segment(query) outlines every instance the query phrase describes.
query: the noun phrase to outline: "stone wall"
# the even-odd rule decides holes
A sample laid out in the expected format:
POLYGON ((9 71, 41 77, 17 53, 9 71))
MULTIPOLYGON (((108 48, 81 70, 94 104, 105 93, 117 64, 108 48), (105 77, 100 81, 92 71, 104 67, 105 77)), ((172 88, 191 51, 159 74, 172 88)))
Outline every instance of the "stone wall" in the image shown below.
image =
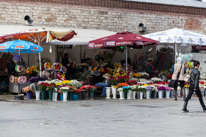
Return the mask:
POLYGON ((32 2, 23 2, 25 3, 17 2, 1 2, 0 9, 0 24, 15 24, 22 25, 24 16, 29 15, 33 19, 36 26, 47 26, 68 27, 72 28, 95 29, 102 29, 119 32, 126 30, 131 31, 135 33, 139 33, 138 27, 141 22, 147 27, 147 33, 149 33, 168 29, 176 27, 195 31, 201 33, 206 34, 206 27, 205 20, 206 22, 206 17, 200 14, 198 15, 194 15, 178 13, 166 12, 168 13, 146 10, 120 8, 95 7, 71 5, 55 4, 44 4, 40 5, 36 3, 32 2))

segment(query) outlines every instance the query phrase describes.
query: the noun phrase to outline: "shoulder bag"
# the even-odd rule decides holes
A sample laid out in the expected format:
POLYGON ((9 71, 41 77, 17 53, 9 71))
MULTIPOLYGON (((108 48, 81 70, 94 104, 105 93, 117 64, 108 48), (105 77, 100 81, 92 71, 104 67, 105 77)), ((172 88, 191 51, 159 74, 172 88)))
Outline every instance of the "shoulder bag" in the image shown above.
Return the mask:
POLYGON ((172 80, 170 81, 168 86, 173 88, 176 87, 177 87, 178 83, 178 81, 182 67, 182 64, 180 70, 177 75, 177 79, 176 80, 172 80))

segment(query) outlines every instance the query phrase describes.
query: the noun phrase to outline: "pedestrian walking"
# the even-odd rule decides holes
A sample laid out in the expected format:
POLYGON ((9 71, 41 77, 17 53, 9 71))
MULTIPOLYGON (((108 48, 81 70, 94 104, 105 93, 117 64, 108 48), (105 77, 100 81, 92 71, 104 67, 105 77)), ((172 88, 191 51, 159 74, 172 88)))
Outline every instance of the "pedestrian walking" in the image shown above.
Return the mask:
POLYGON ((206 108, 202 98, 202 95, 199 88, 199 83, 200 73, 198 69, 199 69, 200 63, 199 61, 194 61, 194 68, 191 73, 190 76, 190 83, 189 92, 187 98, 185 100, 182 111, 187 112, 189 112, 189 110, 187 110, 187 106, 188 102, 193 94, 194 92, 195 91, 199 99, 199 101, 202 107, 204 112, 206 111, 206 108))
MULTIPOLYGON (((182 61, 181 57, 178 57, 177 59, 177 63, 172 66, 171 73, 173 74, 172 76, 172 80, 177 80, 177 76, 179 72, 179 76, 178 81, 179 82, 181 87, 181 91, 183 92, 183 100, 184 100, 186 95, 185 94, 184 80, 185 76, 184 74, 186 74, 186 69, 184 65, 182 65, 182 61)), ((175 96, 174 100, 177 101, 177 88, 178 84, 174 86, 174 98, 175 96)))

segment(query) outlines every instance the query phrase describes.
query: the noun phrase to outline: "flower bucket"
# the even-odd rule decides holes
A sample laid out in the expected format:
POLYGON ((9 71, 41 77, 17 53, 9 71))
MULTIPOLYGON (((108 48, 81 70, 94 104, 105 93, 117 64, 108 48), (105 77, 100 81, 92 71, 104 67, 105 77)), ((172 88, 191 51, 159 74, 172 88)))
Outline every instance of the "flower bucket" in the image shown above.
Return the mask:
POLYGON ((185 95, 186 93, 185 97, 187 97, 189 92, 189 88, 185 88, 185 95))
POLYGON ((68 92, 68 98, 67 98, 70 102, 72 100, 73 96, 73 91, 69 91, 71 92, 68 92))
POLYGON ((86 98, 86 92, 88 91, 83 91, 81 92, 82 94, 82 100, 85 100, 86 98))
POLYGON ((36 100, 40 100, 40 95, 41 91, 35 91, 36 95, 36 100))
POLYGON ((170 90, 166 90, 166 98, 170 98, 170 90))
POLYGON ((151 94, 151 98, 156 99, 157 95, 157 93, 154 89, 151 94))
POLYGON ((68 92, 63 92, 63 101, 67 101, 68 92))
POLYGON ((63 94, 60 94, 60 100, 63 101, 63 94))
POLYGON ((110 95, 111 89, 110 87, 106 87, 106 99, 110 99, 110 95))
POLYGON ((138 92, 140 93, 139 96, 140 94, 139 99, 143 99, 143 92, 138 92))
POLYGON ((124 99, 127 100, 127 94, 130 92, 124 92, 124 99))
POLYGON ((48 91, 49 95, 49 101, 52 101, 53 97, 53 91, 48 91))
POLYGON ((94 91, 90 91, 90 99, 93 100, 94 100, 94 91))
POLYGON ((136 99, 136 91, 132 91, 132 99, 136 99))
POLYGON ((123 91, 119 91, 120 97, 119 99, 124 99, 123 96, 124 92, 123 94, 123 91))
POLYGON ((160 90, 159 89, 158 94, 159 99, 162 99, 163 97, 163 92, 164 91, 160 90))
POLYGON ((173 98, 174 96, 174 90, 171 90, 170 93, 170 97, 173 98))
POLYGON ((140 99, 140 92, 137 92, 137 99, 140 99))
POLYGON ((132 91, 130 89, 127 93, 127 99, 131 99, 132 97, 132 91))
POLYGON ((150 90, 147 90, 146 93, 146 99, 150 99, 150 90))
POLYGON ((58 92, 53 92, 53 100, 56 101, 57 101, 58 92))
POLYGON ((43 90, 42 89, 41 94, 42 101, 45 101, 45 96, 46 92, 43 90))
POLYGON ((113 99, 116 99, 117 89, 112 87, 112 89, 113 99))
POLYGON ((33 95, 33 93, 31 92, 26 92, 27 98, 28 99, 32 99, 33 95))
POLYGON ((73 94, 72 97, 73 100, 78 100, 78 94, 73 94))

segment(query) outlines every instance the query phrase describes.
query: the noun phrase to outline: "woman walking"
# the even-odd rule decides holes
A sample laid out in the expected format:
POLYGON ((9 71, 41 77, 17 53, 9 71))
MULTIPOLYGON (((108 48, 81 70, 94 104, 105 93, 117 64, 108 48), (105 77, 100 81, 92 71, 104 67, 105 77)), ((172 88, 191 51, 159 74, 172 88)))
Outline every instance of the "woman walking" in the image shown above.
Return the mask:
MULTIPOLYGON (((180 72, 179 78, 178 79, 178 83, 179 81, 181 88, 182 93, 183 91, 183 101, 185 98, 185 94, 184 79, 185 76, 183 75, 186 74, 186 70, 184 65, 182 65, 182 61, 181 57, 178 57, 177 59, 177 63, 173 65, 172 69, 171 70, 172 75, 173 73, 172 78, 172 80, 176 80, 177 78, 178 73, 180 72)), ((177 85, 174 87, 174 91, 175 101, 177 101, 177 85)))
POLYGON ((187 110, 187 106, 188 102, 190 99, 194 91, 195 91, 199 99, 199 101, 202 107, 204 112, 206 111, 206 108, 202 98, 202 95, 199 88, 199 82, 200 74, 199 69, 198 71, 200 65, 199 61, 194 61, 194 68, 191 73, 190 76, 190 83, 189 92, 187 98, 185 100, 184 105, 182 111, 186 112, 190 112, 187 110))

